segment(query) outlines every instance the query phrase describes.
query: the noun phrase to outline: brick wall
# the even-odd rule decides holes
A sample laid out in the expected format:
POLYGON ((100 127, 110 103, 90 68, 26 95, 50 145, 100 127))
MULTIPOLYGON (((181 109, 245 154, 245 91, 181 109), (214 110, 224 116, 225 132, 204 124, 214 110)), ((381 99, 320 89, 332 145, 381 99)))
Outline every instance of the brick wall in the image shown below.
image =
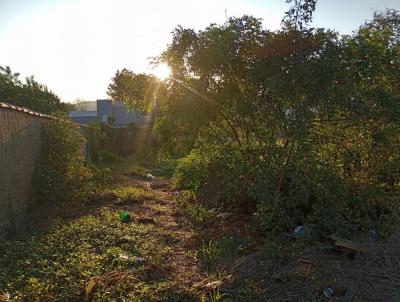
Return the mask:
POLYGON ((4 238, 9 232, 23 230, 23 222, 32 199, 33 183, 33 177, 36 163, 40 153, 40 134, 41 124, 47 121, 49 117, 45 115, 30 111, 28 109, 12 106, 4 103, 0 103, 0 239, 4 238))

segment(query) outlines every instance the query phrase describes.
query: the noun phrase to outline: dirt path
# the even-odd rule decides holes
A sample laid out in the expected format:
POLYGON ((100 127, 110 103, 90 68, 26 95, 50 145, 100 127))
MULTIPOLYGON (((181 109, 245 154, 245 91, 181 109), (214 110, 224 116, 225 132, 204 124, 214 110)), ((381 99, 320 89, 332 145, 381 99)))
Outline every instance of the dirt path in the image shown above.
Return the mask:
MULTIPOLYGON (((200 268, 200 263, 196 256, 196 245, 195 241, 196 231, 192 223, 186 213, 175 204, 174 197, 177 193, 170 188, 170 183, 165 180, 146 180, 142 178, 129 177, 119 183, 119 185, 137 187, 141 187, 154 193, 156 198, 146 200, 142 202, 129 205, 111 206, 116 210, 120 211, 124 210, 134 212, 136 223, 146 224, 150 224, 154 226, 154 234, 161 244, 169 247, 169 252, 164 256, 163 263, 158 267, 152 269, 161 271, 169 281, 175 293, 181 293, 183 301, 197 301, 200 294, 197 286, 205 277, 200 268)), ((175 301, 180 301, 178 296, 175 301)))

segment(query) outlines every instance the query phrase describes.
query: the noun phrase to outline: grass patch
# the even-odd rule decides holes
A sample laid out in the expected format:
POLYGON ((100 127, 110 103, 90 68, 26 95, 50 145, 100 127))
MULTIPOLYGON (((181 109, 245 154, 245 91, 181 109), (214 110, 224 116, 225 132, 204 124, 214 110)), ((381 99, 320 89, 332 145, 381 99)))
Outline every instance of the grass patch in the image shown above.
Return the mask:
POLYGON ((166 246, 162 245, 157 237, 157 231, 150 225, 130 223, 121 223, 118 216, 118 212, 103 210, 100 214, 93 216, 86 216, 64 225, 60 225, 51 230, 48 234, 34 237, 27 241, 6 242, 0 245, 0 292, 9 292, 11 296, 16 297, 23 301, 37 301, 50 300, 58 298, 65 301, 72 301, 81 300, 86 297, 98 301, 107 301, 117 298, 125 298, 131 301, 146 301, 156 294, 159 286, 163 288, 168 280, 161 278, 158 283, 147 283, 136 276, 148 265, 156 266, 163 263, 165 256, 171 250, 166 246))
POLYGON ((136 187, 126 186, 128 187, 120 187, 110 190, 111 193, 115 194, 115 195, 117 199, 118 203, 128 203, 139 202, 156 198, 156 194, 152 191, 148 191, 142 188, 136 187))

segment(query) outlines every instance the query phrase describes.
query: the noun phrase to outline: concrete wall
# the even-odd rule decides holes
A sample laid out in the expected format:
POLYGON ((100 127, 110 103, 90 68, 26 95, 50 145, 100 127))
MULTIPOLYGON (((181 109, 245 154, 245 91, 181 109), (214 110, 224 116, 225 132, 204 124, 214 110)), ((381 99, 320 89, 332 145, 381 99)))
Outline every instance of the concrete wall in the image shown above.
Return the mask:
POLYGON ((30 111, 26 109, 8 105, 4 103, 0 103, 0 239, 3 239, 9 233, 16 231, 23 230, 23 224, 27 210, 31 202, 33 187, 33 177, 37 160, 39 156, 41 143, 40 140, 41 124, 47 121, 48 116, 30 111))

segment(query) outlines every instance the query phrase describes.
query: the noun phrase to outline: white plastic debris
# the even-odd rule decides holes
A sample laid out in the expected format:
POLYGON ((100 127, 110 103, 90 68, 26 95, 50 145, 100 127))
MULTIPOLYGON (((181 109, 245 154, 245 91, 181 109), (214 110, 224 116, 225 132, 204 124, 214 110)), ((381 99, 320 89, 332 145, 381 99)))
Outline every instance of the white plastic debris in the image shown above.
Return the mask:
POLYGON ((151 173, 147 173, 146 178, 150 180, 154 180, 155 179, 155 175, 154 177, 151 173))
POLYGON ((144 262, 145 260, 144 258, 137 256, 129 256, 128 254, 124 253, 119 255, 119 259, 126 261, 128 261, 140 263, 144 262))
POLYGON ((135 261, 139 263, 141 263, 145 261, 145 259, 141 257, 135 257, 135 261))
POLYGON ((331 298, 334 293, 333 289, 328 287, 327 289, 326 287, 323 291, 324 296, 327 298, 331 298))
POLYGON ((299 237, 305 237, 308 232, 308 228, 304 226, 297 226, 294 230, 294 236, 299 237))

